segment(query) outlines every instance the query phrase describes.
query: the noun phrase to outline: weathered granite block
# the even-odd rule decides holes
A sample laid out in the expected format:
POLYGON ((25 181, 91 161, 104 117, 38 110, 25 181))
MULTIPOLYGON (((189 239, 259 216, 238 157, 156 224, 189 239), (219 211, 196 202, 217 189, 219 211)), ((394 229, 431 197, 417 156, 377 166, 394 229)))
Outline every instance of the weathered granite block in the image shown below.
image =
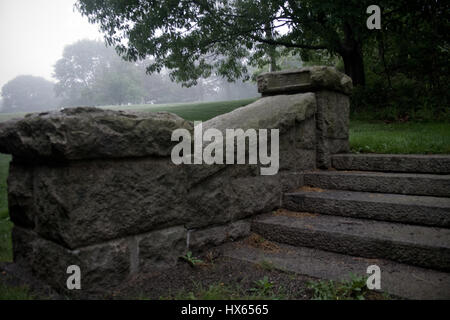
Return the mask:
POLYGON ((185 254, 187 247, 187 231, 182 225, 170 228, 154 231, 147 234, 136 236, 138 255, 138 259, 139 267, 137 271, 152 271, 169 267, 175 265, 180 256, 185 254))
POLYGON ((176 143, 170 140, 172 131, 177 128, 192 130, 192 123, 168 112, 144 113, 137 113, 105 110, 91 107, 77 107, 57 111, 29 114, 23 119, 16 121, 0 123, 0 152, 12 154, 23 161, 29 161, 35 163, 40 160, 51 161, 52 162, 85 159, 137 157, 152 156, 170 156, 172 148, 176 143))
POLYGON ((69 294, 76 294, 80 292, 68 290, 66 285, 68 276, 67 269, 70 265, 76 265, 80 267, 81 273, 81 293, 84 294, 91 292, 104 292, 114 287, 128 277, 130 272, 130 262, 129 239, 121 239, 87 247, 76 250, 70 250, 51 241, 44 239, 32 231, 15 226, 12 233, 13 245, 14 261, 25 266, 31 270, 35 275, 44 280, 57 290, 69 294))
POLYGON ((40 165, 34 169, 35 212, 36 232, 69 248, 75 248, 120 237, 146 232, 154 229, 182 224, 189 219, 189 208, 186 201, 187 189, 187 178, 182 167, 174 165, 167 159, 143 158, 145 159, 127 159, 122 161, 106 160, 72 162, 68 165, 52 166, 40 165))
POLYGON ((287 171, 293 172, 297 172, 303 170, 314 169, 316 166, 316 150, 302 149, 296 149, 292 147, 289 149, 284 149, 280 150, 280 172, 287 171))
POLYGON ((246 236, 250 235, 250 221, 240 220, 241 221, 236 221, 226 225, 212 227, 204 229, 193 230, 189 232, 188 249, 196 252, 205 250, 209 248, 215 247, 229 241, 233 241, 246 236))
POLYGON ((326 138, 339 139, 348 139, 349 135, 349 122, 350 102, 348 96, 340 93, 329 91, 320 91, 316 93, 317 103, 317 126, 322 136, 326 138))
POLYGON ((190 229, 199 228, 203 228, 209 225, 225 224, 229 222, 241 219, 248 216, 270 210, 277 206, 281 191, 279 180, 277 176, 264 176, 234 177, 230 171, 234 171, 235 166, 231 166, 214 176, 214 179, 210 179, 196 186, 189 191, 188 199, 191 207, 196 209, 191 212, 188 223, 185 225, 190 229))
POLYGON ((316 101, 314 93, 302 93, 304 94, 282 95, 262 98, 249 105, 236 109, 228 113, 220 115, 203 123, 203 129, 214 128, 223 132, 227 129, 232 128, 239 128, 246 130, 250 128, 255 129, 280 129, 280 135, 292 129, 295 125, 314 115, 316 111, 316 101))
POLYGON ((316 127, 316 122, 315 117, 310 117, 299 123, 295 128, 295 149, 302 149, 315 150, 317 140, 315 131, 316 127))
POLYGON ((349 135, 349 122, 350 102, 348 96, 340 93, 329 91, 320 91, 316 93, 317 101, 317 111, 316 115, 317 137, 317 167, 322 168, 331 168, 331 154, 344 153, 349 151, 349 145, 348 141, 349 135))
POLYGON ((13 223, 17 225, 29 228, 34 228, 35 224, 35 207, 33 193, 33 167, 31 166, 22 165, 11 162, 9 171, 8 184, 8 201, 10 218, 13 223))

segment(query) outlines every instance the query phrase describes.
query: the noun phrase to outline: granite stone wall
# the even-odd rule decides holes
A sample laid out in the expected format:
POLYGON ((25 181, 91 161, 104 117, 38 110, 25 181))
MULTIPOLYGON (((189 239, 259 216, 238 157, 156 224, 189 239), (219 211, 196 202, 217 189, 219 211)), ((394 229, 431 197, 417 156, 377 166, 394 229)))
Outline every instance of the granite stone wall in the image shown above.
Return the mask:
POLYGON ((14 226, 13 233, 14 261, 30 269, 35 275, 61 291, 66 291, 67 265, 79 265, 82 273, 82 289, 88 291, 103 290, 114 287, 135 273, 165 268, 176 264, 179 257, 189 251, 199 252, 250 234, 250 217, 278 208, 283 193, 302 186, 301 173, 305 170, 330 167, 330 154, 348 152, 348 119, 351 82, 348 77, 329 67, 312 67, 294 71, 270 73, 259 76, 258 85, 263 97, 252 104, 203 122, 203 130, 214 127, 224 133, 226 129, 280 129, 280 166, 277 175, 260 175, 260 165, 239 164, 231 165, 175 165, 171 160, 171 151, 176 142, 170 140, 173 130, 183 128, 192 132, 194 124, 168 112, 148 113, 136 113, 81 107, 29 115, 22 119, 0 123, 0 152, 13 154, 8 181, 9 213, 14 226))

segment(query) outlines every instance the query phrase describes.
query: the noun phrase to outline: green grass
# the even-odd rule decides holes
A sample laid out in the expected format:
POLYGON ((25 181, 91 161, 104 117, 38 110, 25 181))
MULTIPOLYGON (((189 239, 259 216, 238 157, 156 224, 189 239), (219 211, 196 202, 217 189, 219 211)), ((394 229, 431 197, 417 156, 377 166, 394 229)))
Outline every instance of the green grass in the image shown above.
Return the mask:
POLYGON ((180 258, 188 263, 192 266, 194 267, 197 265, 203 264, 204 263, 203 260, 199 259, 194 256, 193 256, 191 251, 188 251, 186 254, 186 255, 180 257, 180 258))
MULTIPOLYGON (((257 98, 249 98, 251 99, 232 100, 228 101, 210 102, 181 103, 167 104, 157 104, 153 105, 149 104, 122 106, 104 106, 98 107, 103 109, 146 112, 153 112, 166 111, 174 113, 185 119, 193 121, 198 120, 205 121, 221 114, 229 112, 235 109, 251 103, 257 100, 257 98)), ((19 113, 0 113, 0 122, 16 118, 22 118, 28 113, 24 112, 21 112, 19 113)))
POLYGON ((350 144, 352 152, 371 153, 419 154, 450 154, 450 123, 392 123, 360 121, 350 121, 350 144))
MULTIPOLYGON (((188 300, 280 300, 292 298, 283 287, 277 285, 266 276, 263 278, 254 282, 251 288, 243 289, 238 283, 227 284, 221 283, 213 284, 205 288, 200 284, 194 284, 194 289, 190 291, 181 290, 173 295, 166 297, 161 297, 161 299, 188 300)), ((320 280, 309 281, 307 286, 312 292, 311 300, 359 300, 374 299, 378 300, 393 299, 389 295, 368 289, 366 283, 367 277, 357 276, 350 274, 349 280, 342 281, 320 280)))
POLYGON ((193 121, 198 120, 205 121, 221 114, 229 112, 239 107, 241 107, 251 103, 258 99, 254 98, 252 99, 247 99, 215 102, 193 103, 168 104, 152 105, 143 105, 121 106, 110 106, 100 107, 102 108, 114 110, 127 110, 149 112, 168 111, 176 114, 185 119, 193 121))
POLYGON ((30 295, 29 289, 26 287, 16 287, 8 286, 4 284, 0 283, 0 301, 3 300, 31 300, 35 298, 31 293, 30 295))
POLYGON ((22 118, 28 113, 24 112, 19 112, 17 113, 0 113, 0 122, 1 122, 13 119, 20 118, 22 118))
POLYGON ((11 232, 13 224, 9 221, 9 217, 4 218, 4 217, 0 219, 0 262, 11 262, 12 260, 12 247, 11 232))
POLYGON ((313 290, 313 295, 312 300, 364 300, 372 298, 381 299, 389 299, 389 295, 374 292, 374 291, 368 289, 366 283, 368 277, 358 276, 350 274, 350 279, 343 281, 321 280, 308 282, 309 289, 313 290))
POLYGON ((161 299, 178 300, 280 300, 288 298, 287 297, 282 286, 277 286, 265 276, 263 279, 258 280, 253 283, 253 287, 247 290, 245 290, 237 284, 233 284, 233 285, 221 283, 213 284, 205 288, 200 284, 196 284, 194 290, 190 291, 180 291, 173 296, 161 297, 161 299))
MULTIPOLYGON (((8 262, 12 261, 12 245, 11 232, 13 224, 10 222, 7 203, 7 179, 9 168, 9 163, 11 159, 9 155, 0 154, 0 262, 8 262)), ((0 300, 29 300, 34 298, 29 292, 28 288, 24 287, 16 287, 8 286, 0 282, 0 300)))
POLYGON ((0 154, 0 261, 12 261, 12 253, 11 232, 12 224, 9 219, 8 209, 7 202, 7 179, 9 168, 9 164, 11 157, 8 155, 0 154))

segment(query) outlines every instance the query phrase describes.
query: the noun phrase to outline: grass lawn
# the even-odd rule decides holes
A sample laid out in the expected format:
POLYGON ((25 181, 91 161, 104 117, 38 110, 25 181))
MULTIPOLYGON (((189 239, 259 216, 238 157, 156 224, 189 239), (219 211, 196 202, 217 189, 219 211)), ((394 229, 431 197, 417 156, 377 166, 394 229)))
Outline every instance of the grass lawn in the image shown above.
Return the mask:
POLYGON ((16 113, 0 113, 0 122, 9 120, 13 119, 22 118, 28 113, 25 112, 20 112, 16 113))
POLYGON ((387 124, 380 121, 376 122, 358 121, 350 121, 350 144, 352 152, 371 153, 430 154, 450 154, 450 123, 391 123, 387 124))
MULTIPOLYGON (((218 115, 229 112, 237 108, 251 103, 257 100, 257 98, 250 98, 252 99, 233 100, 229 101, 211 102, 180 103, 172 104, 160 104, 154 105, 148 104, 124 106, 103 106, 98 108, 106 109, 117 110, 148 112, 168 111, 176 114, 185 119, 193 121, 198 120, 204 121, 212 118, 218 115)), ((0 122, 16 118, 23 118, 27 113, 23 112, 18 113, 0 113, 0 122)))
POLYGON ((9 217, 7 203, 7 186, 6 182, 8 173, 9 166, 9 162, 11 158, 9 155, 0 154, 0 261, 12 261, 12 255, 11 232, 12 224, 9 220, 9 217))
POLYGON ((0 301, 3 300, 32 300, 34 299, 33 295, 29 293, 29 289, 26 287, 18 286, 20 287, 14 286, 10 286, 0 283, 0 301))
POLYGON ((174 113, 185 119, 193 121, 198 120, 205 121, 214 117, 231 111, 239 107, 241 107, 251 103, 257 100, 256 98, 252 99, 247 99, 218 102, 189 103, 171 104, 149 105, 116 106, 106 106, 101 108, 116 110, 127 110, 149 112, 167 111, 174 113))

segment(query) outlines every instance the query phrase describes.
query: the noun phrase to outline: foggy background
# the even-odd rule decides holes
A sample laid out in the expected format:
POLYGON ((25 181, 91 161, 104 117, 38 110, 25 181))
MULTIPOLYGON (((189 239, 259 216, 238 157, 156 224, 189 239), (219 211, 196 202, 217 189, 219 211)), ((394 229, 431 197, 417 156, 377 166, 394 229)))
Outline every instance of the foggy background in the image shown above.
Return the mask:
POLYGON ((97 30, 97 26, 88 23, 73 7, 75 0, 0 0, 0 36, 1 40, 0 61, 0 87, 10 80, 19 75, 24 74, 40 76, 52 81, 53 64, 62 56, 64 46, 82 39, 103 40, 102 36, 97 30))
POLYGON ((0 62, 0 87, 1 91, 0 112, 36 111, 76 105, 108 105, 148 103, 164 103, 198 101, 215 101, 257 97, 256 84, 249 82, 228 83, 223 78, 213 77, 200 82, 196 87, 187 89, 178 84, 171 82, 166 73, 150 75, 145 75, 145 64, 133 64, 122 61, 112 54, 113 48, 102 49, 99 43, 104 40, 96 25, 90 24, 74 7, 75 0, 0 0, 0 33, 1 39, 0 62), (59 70, 59 79, 55 75, 55 65, 61 60, 76 59, 77 55, 71 55, 67 52, 65 59, 63 55, 66 46, 76 50, 81 64, 88 69, 83 76, 73 74, 79 65, 66 66, 63 71, 59 70), (99 58, 104 64, 90 63, 99 58), (88 53, 82 53, 82 47, 87 48, 88 53), (85 57, 91 53, 92 57, 85 57), (110 96, 115 92, 115 97, 110 96))

